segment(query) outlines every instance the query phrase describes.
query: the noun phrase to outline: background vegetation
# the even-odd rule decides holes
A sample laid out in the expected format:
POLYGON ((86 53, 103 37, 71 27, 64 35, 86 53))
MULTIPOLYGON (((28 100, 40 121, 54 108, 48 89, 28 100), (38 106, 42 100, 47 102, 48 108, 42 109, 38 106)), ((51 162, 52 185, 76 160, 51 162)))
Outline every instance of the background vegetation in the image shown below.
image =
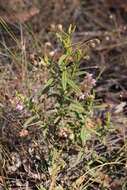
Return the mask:
POLYGON ((127 1, 102 0, 94 1, 81 0, 37 1, 21 1, 17 0, 11 1, 6 0, 6 7, 5 1, 0 0, 0 189, 9 190, 35 190, 61 190, 65 189, 70 190, 75 189, 86 190, 98 189, 101 190, 126 190, 127 188, 127 141, 126 137, 127 133, 126 127, 127 122, 126 117, 126 50, 126 27, 127 1))

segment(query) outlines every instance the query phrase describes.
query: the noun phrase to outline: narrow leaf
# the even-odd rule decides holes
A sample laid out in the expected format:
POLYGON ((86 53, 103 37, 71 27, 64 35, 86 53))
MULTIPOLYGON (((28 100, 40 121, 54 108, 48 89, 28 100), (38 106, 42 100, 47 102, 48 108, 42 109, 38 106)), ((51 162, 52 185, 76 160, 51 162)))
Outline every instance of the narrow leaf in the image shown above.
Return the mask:
POLYGON ((61 41, 59 42, 63 42, 63 40, 62 36, 58 33, 56 33, 57 40, 58 39, 61 41))
POLYGON ((86 71, 79 71, 75 73, 75 76, 79 76, 83 75, 87 73, 86 71))
POLYGON ((68 83, 73 89, 76 93, 81 93, 81 90, 80 89, 72 80, 68 79, 67 81, 68 83))
POLYGON ((45 90, 47 88, 50 87, 53 82, 53 78, 52 78, 48 80, 44 87, 45 90))
POLYGON ((27 125, 31 125, 29 124, 33 122, 31 121, 35 121, 33 120, 37 119, 37 116, 33 116, 29 118, 28 118, 25 122, 23 126, 24 130, 25 129, 29 126, 27 125))
POLYGON ((70 106, 70 110, 71 110, 78 113, 83 113, 84 111, 84 109, 81 105, 77 104, 71 104, 70 106))
POLYGON ((63 65, 65 58, 66 60, 67 55, 65 54, 63 55, 59 58, 58 64, 60 65, 63 65))
POLYGON ((61 117, 59 116, 55 118, 57 119, 54 120, 54 124, 56 124, 60 121, 61 117))
POLYGON ((83 146, 85 144, 86 138, 85 139, 86 135, 86 129, 84 125, 83 125, 81 130, 81 134, 80 135, 83 146))
POLYGON ((70 24, 68 31, 69 36, 72 32, 72 24, 70 24))

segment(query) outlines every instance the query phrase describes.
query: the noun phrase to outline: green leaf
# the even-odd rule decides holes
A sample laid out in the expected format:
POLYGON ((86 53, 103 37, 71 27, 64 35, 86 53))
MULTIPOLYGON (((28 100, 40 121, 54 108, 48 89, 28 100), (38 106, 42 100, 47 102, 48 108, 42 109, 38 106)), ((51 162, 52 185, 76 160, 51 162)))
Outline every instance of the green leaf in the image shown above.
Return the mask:
POLYGON ((86 71, 79 71, 75 73, 75 76, 79 76, 83 75, 87 73, 86 71))
POLYGON ((83 106, 77 101, 73 101, 73 102, 70 106, 70 110, 74 111, 78 113, 84 113, 85 111, 83 106))
POLYGON ((62 186, 61 185, 57 185, 59 186, 55 187, 55 190, 64 190, 62 186))
POLYGON ((38 190, 47 190, 45 188, 40 186, 41 187, 37 186, 38 190))
POLYGON ((71 23, 68 30, 68 34, 70 35, 75 31, 76 27, 75 25, 73 28, 71 23))
POLYGON ((61 35, 58 33, 56 33, 56 34, 57 39, 61 40, 59 41, 63 43, 63 39, 61 35))
POLYGON ((33 116, 29 118, 25 121, 25 122, 23 126, 24 130, 25 129, 29 126, 27 125, 31 125, 29 124, 36 119, 37 119, 37 116, 33 116))
POLYGON ((70 24, 68 31, 69 36, 72 32, 72 24, 70 24))
POLYGON ((68 83, 76 93, 81 93, 81 90, 80 89, 72 80, 68 79, 67 81, 68 83))
POLYGON ((65 91, 66 90, 67 82, 67 71, 65 69, 62 74, 62 82, 63 90, 65 91))
POLYGON ((82 144, 84 145, 86 141, 86 128, 83 124, 81 131, 80 137, 81 137, 82 144))
POLYGON ((59 116, 58 115, 54 121, 54 124, 56 124, 60 121, 61 117, 59 116))
POLYGON ((66 59, 67 55, 65 54, 63 54, 59 59, 58 63, 61 67, 61 65, 65 65, 63 64, 65 59, 66 59))
POLYGON ((80 137, 83 145, 87 142, 85 141, 92 139, 93 133, 93 132, 90 128, 89 130, 85 124, 84 124, 81 129, 80 137))
POLYGON ((81 160, 84 153, 82 152, 84 151, 79 151, 78 156, 78 161, 80 161, 81 160))
POLYGON ((49 79, 45 85, 43 90, 42 93, 42 94, 47 92, 49 88, 53 85, 53 78, 49 79))

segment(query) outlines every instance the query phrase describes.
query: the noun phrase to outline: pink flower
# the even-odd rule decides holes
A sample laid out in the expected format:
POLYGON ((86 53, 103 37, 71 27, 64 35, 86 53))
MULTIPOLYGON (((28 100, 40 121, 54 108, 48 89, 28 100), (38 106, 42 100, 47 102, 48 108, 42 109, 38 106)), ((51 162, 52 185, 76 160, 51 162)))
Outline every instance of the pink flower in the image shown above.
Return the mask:
POLYGON ((85 94, 83 93, 79 96, 79 100, 83 100, 85 96, 85 94))
POLYGON ((89 73, 87 73, 87 78, 92 78, 93 76, 93 74, 89 73))
POLYGON ((89 98, 90 96, 91 95, 87 92, 84 93, 84 94, 86 98, 89 98))
POLYGON ((21 111, 23 110, 23 105, 22 104, 18 104, 17 107, 18 110, 21 111))
POLYGON ((90 96, 88 92, 84 92, 86 93, 82 93, 79 97, 78 96, 79 100, 82 100, 86 97, 87 98, 91 97, 90 96))
POLYGON ((88 82, 88 85, 90 89, 92 89, 94 85, 95 86, 96 85, 96 81, 93 77, 93 74, 87 73, 87 76, 85 77, 88 82))
POLYGON ((92 78, 90 82, 91 86, 95 86, 96 82, 96 80, 92 78))

